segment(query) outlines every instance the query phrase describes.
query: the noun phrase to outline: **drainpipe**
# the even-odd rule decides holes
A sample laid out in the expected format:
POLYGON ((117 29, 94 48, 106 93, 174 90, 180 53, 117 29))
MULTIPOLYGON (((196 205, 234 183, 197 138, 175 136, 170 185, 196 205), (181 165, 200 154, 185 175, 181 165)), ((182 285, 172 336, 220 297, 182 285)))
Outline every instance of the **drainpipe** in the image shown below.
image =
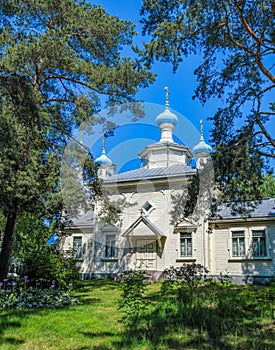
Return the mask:
POLYGON ((206 223, 204 218, 202 221, 202 226, 203 244, 203 266, 207 268, 209 268, 209 261, 208 256, 209 258, 208 251, 209 246, 208 241, 208 236, 206 230, 206 223))

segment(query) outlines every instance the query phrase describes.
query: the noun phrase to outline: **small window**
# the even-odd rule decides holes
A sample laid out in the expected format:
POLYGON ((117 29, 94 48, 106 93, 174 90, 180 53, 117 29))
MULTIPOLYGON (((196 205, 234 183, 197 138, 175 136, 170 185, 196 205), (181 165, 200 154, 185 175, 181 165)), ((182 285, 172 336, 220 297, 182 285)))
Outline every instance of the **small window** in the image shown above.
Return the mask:
POLYGON ((73 254, 75 259, 81 259, 83 256, 82 239, 82 237, 80 236, 74 236, 73 239, 73 254))
POLYGON ((252 252, 253 256, 258 257, 263 257, 267 255, 266 246, 266 235, 264 230, 254 230, 256 231, 252 231, 252 252))
POLYGON ((239 256, 245 256, 245 232, 243 231, 235 231, 237 232, 232 232, 232 255, 236 257, 239 256))
POLYGON ((143 206, 142 208, 147 212, 149 212, 152 208, 153 206, 147 201, 143 206))
POLYGON ((116 258, 117 256, 117 251, 116 244, 115 235, 108 235, 106 236, 105 253, 105 258, 116 258))
POLYGON ((188 257, 192 256, 192 233, 181 233, 180 236, 180 255, 183 257, 188 257))

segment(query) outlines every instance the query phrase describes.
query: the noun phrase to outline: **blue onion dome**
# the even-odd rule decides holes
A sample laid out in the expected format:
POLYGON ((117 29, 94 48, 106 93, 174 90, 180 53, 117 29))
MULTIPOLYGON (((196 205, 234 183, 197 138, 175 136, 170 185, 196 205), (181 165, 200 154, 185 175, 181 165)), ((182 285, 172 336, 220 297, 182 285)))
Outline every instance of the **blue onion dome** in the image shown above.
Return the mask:
POLYGON ((95 163, 99 165, 104 165, 110 167, 112 166, 112 162, 110 158, 108 158, 105 152, 105 135, 103 135, 102 138, 102 153, 99 157, 95 159, 95 163))
POLYGON ((108 166, 110 167, 112 164, 112 162, 110 158, 108 158, 106 154, 104 149, 103 148, 102 153, 99 157, 95 159, 95 163, 99 165, 103 165, 108 166))
POLYGON ((201 127, 200 138, 200 142, 195 146, 194 146, 193 150, 193 154, 206 153, 211 153, 212 151, 212 147, 205 142, 203 132, 203 127, 202 120, 200 121, 201 127))
POLYGON ((166 108, 165 108, 164 112, 163 112, 157 116, 155 121, 158 126, 163 123, 169 123, 174 125, 175 126, 177 124, 178 120, 177 116, 170 111, 169 106, 169 92, 168 87, 163 88, 166 92, 166 100, 165 104, 166 108))
POLYGON ((178 121, 178 119, 176 115, 172 113, 168 107, 166 107, 164 111, 165 112, 163 112, 157 116, 155 121, 158 126, 162 123, 168 123, 176 125, 178 121))
POLYGON ((212 147, 205 142, 204 139, 201 139, 199 143, 195 146, 194 145, 193 152, 194 154, 203 153, 211 153, 212 151, 212 147))

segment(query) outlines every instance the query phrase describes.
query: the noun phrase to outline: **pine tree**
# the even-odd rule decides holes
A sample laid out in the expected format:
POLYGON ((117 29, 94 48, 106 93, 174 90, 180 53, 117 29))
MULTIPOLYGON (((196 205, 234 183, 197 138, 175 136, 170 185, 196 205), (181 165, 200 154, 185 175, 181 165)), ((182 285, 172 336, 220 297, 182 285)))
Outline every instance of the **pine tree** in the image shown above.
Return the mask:
POLYGON ((275 0, 232 1, 218 0, 203 1, 199 0, 160 0, 152 1, 143 0, 142 12, 143 33, 151 36, 146 46, 145 60, 150 64, 156 60, 172 63, 175 72, 180 63, 184 64, 184 57, 194 54, 200 54, 203 62, 195 69, 198 85, 193 96, 205 104, 211 97, 221 102, 221 106, 211 118, 213 123, 212 134, 212 140, 214 151, 214 162, 216 178, 224 195, 224 200, 240 201, 258 199, 261 195, 259 189, 262 179, 262 170, 265 158, 275 158, 275 142, 271 119, 275 116, 274 90, 275 86, 274 64, 275 42, 275 0))
POLYGON ((149 85, 153 80, 153 76, 141 63, 138 50, 132 47, 132 39, 135 34, 134 25, 129 21, 123 21, 116 17, 108 15, 103 8, 85 1, 71 0, 52 1, 48 0, 10 1, 0 2, 0 13, 3 24, 0 34, 0 124, 0 209, 6 220, 0 257, 0 280, 6 277, 13 243, 16 220, 24 212, 38 212, 45 209, 46 203, 58 190, 59 182, 58 169, 63 153, 63 149, 69 140, 74 129, 84 121, 89 121, 91 127, 96 123, 104 121, 95 115, 102 107, 113 106, 125 102, 133 101, 138 90, 149 85), (132 52, 125 58, 121 53, 126 45, 132 52))

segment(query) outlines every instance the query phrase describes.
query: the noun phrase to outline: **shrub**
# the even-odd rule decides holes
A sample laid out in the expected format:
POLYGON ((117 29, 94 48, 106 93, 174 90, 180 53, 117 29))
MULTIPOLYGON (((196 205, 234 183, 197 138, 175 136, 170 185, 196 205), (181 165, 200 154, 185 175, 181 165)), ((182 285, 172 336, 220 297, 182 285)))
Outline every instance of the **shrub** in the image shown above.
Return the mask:
POLYGON ((176 289, 177 291, 177 298, 181 301, 188 302, 192 295, 189 289, 192 288, 202 282, 207 280, 207 274, 209 271, 203 265, 194 263, 190 264, 184 263, 182 266, 178 267, 173 266, 164 270, 164 276, 165 280, 162 284, 161 289, 162 294, 166 295, 171 296, 173 290, 176 289))
POLYGON ((69 285, 66 291, 58 288, 56 282, 52 281, 50 288, 43 288, 43 279, 36 280, 35 286, 31 285, 29 280, 26 275, 24 278, 19 278, 12 280, 6 279, 2 282, 0 282, 0 309, 14 309, 37 308, 56 308, 76 304, 78 300, 72 296, 72 285, 69 285))
POLYGON ((147 308, 147 304, 144 299, 144 294, 147 284, 148 277, 147 272, 143 270, 138 269, 124 272, 121 277, 121 285, 122 293, 121 297, 119 301, 119 309, 123 309, 125 316, 122 321, 125 325, 131 328, 135 324, 139 317, 142 312, 147 308))
POLYGON ((25 275, 29 276, 30 281, 34 281, 40 278, 44 279, 43 280, 44 286, 50 286, 52 280, 55 280, 59 288, 66 288, 68 284, 73 282, 79 279, 79 274, 75 263, 75 259, 69 254, 65 255, 63 252, 54 250, 54 248, 44 245, 42 249, 33 252, 29 255, 24 258, 19 270, 20 275, 24 276, 25 275))

